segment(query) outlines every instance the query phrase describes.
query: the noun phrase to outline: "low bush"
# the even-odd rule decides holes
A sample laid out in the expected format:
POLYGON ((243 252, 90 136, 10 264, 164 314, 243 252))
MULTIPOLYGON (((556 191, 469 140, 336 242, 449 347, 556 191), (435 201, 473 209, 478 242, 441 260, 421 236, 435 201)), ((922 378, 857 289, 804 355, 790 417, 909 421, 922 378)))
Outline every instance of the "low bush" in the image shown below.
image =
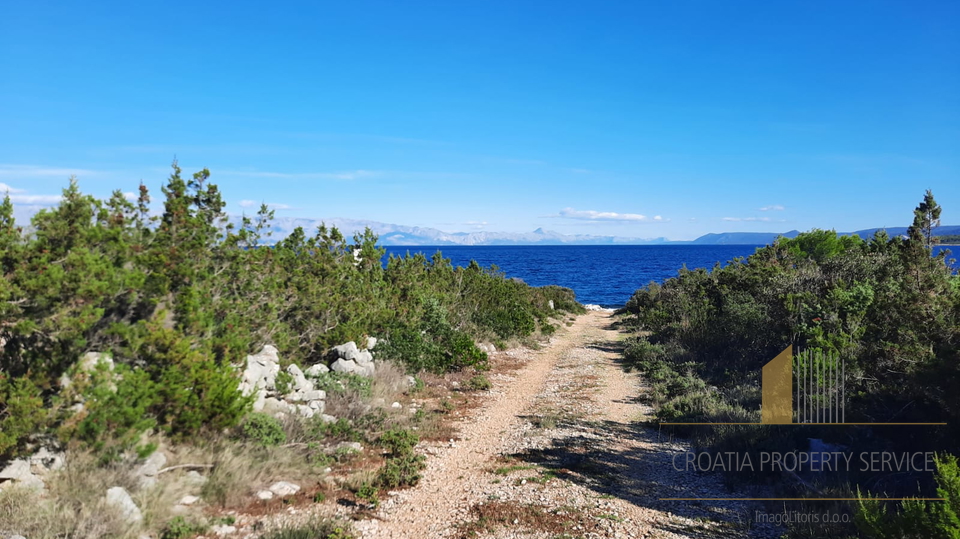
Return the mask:
POLYGON ((316 519, 306 524, 285 526, 277 530, 268 532, 262 535, 262 539, 354 539, 348 524, 336 520, 324 519, 316 519))
POLYGON ((425 466, 425 456, 410 453, 388 459, 378 472, 377 479, 377 486, 389 489, 410 486, 415 486, 419 481, 421 477, 421 472, 425 466))
POLYGON ((238 428, 240 437, 245 440, 253 442, 262 446, 275 446, 285 443, 287 438, 282 422, 275 417, 262 413, 252 413, 247 416, 238 428))
POLYGON ((465 384, 466 389, 476 391, 485 391, 491 389, 492 385, 489 379, 483 375, 479 374, 470 378, 465 384))

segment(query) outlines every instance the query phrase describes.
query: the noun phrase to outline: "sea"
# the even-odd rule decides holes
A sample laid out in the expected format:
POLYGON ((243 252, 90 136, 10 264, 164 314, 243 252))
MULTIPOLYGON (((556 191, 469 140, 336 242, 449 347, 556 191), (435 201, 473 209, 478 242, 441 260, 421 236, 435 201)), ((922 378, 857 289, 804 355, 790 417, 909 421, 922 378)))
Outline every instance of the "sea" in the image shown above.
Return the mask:
MULTIPOLYGON (((466 266, 473 260, 485 268, 495 264, 508 277, 518 278, 533 286, 558 285, 573 289, 579 302, 613 308, 622 307, 635 291, 653 282, 661 283, 668 278, 676 276, 679 268, 711 268, 718 263, 722 266, 737 258, 751 256, 760 245, 700 245, 679 244, 675 245, 553 246, 387 246, 387 256, 421 252, 429 258, 439 251, 456 266, 466 266)), ((935 247, 934 254, 947 247, 935 247)), ((960 247, 951 247, 955 254, 960 247)))
POLYGON ((717 263, 723 265, 736 258, 752 255, 758 246, 744 245, 652 245, 564 246, 448 246, 386 247, 388 255, 402 256, 419 252, 430 257, 439 250, 454 266, 466 266, 473 260, 485 268, 495 264, 508 277, 518 278, 533 286, 558 285, 573 289, 579 302, 613 308, 622 307, 635 291, 652 282, 661 282, 675 275, 684 265, 691 269, 700 267, 711 268, 717 263))

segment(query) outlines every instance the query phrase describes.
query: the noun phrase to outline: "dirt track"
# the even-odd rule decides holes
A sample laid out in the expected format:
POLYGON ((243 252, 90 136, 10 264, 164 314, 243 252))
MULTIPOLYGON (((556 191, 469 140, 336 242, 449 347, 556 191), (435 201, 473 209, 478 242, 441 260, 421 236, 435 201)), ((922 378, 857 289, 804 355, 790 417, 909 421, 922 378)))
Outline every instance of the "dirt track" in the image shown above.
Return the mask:
POLYGON ((459 425, 459 441, 420 448, 431 455, 423 479, 417 487, 394 494, 382 504, 374 518, 355 523, 363 538, 516 537, 778 537, 776 530, 751 527, 749 516, 755 508, 743 502, 698 502, 662 501, 666 497, 743 497, 722 487, 719 476, 674 471, 671 456, 689 448, 661 438, 656 430, 638 424, 651 410, 638 399, 645 391, 638 376, 625 373, 618 363, 620 334, 610 327, 612 319, 608 313, 594 312, 578 317, 572 326, 563 329, 539 351, 522 350, 497 353, 496 361, 519 362, 523 367, 491 377, 495 386, 481 407, 459 425))

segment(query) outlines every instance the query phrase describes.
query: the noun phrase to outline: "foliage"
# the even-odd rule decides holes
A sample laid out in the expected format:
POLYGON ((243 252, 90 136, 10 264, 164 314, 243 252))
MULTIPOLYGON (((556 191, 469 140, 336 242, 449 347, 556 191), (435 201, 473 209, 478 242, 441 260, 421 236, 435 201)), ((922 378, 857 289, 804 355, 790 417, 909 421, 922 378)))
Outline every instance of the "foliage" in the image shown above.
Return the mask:
MULTIPOLYGON (((625 343, 625 364, 640 370, 652 385, 650 398, 659 421, 710 424, 666 427, 675 433, 693 437, 697 446, 718 452, 729 450, 793 451, 814 437, 868 451, 937 451, 956 454, 960 448, 960 279, 944 253, 932 254, 941 210, 929 190, 917 207, 906 238, 890 237, 882 230, 867 240, 817 229, 758 249, 753 255, 712 269, 680 270, 676 277, 638 290, 620 312, 623 324, 637 333, 625 343), (843 434, 815 425, 785 429, 773 427, 761 430, 735 424, 759 422, 761 367, 790 345, 801 362, 824 357, 844 359, 845 422, 944 422, 947 426, 906 431, 880 427, 843 430, 843 434)), ((951 537, 957 511, 951 504, 925 504, 916 500, 904 503, 899 512, 891 513, 888 505, 862 500, 856 510, 862 532, 877 537, 951 537)), ((918 483, 925 493, 934 487, 915 473, 879 475, 855 470, 849 474, 828 474, 818 479, 820 489, 855 490, 846 484, 882 484, 896 495, 915 493, 918 483)), ((950 499, 958 499, 955 460, 947 455, 938 466, 939 493, 950 499)), ((759 472, 735 474, 740 478, 774 479, 759 472)))
POLYGON ((858 491, 858 501, 855 507, 855 521, 859 530, 868 537, 874 539, 922 539, 936 537, 950 539, 960 539, 960 468, 955 457, 950 454, 936 459, 937 496, 945 501, 925 501, 914 498, 904 500, 899 511, 890 511, 887 502, 880 501, 868 493, 865 497, 858 491))
POLYGON ((48 417, 43 405, 40 389, 27 378, 11 379, 0 372, 0 458, 13 452, 25 441, 30 434, 43 430, 48 422, 48 417))
MULTIPOLYGON (((0 436, 0 456, 22 451, 26 435, 51 429, 112 451, 126 449, 139 434, 152 426, 180 440, 233 427, 245 416, 252 401, 237 389, 237 366, 267 343, 275 345, 286 362, 305 366, 327 361, 330 346, 372 335, 382 338, 375 356, 402 362, 411 373, 485 367, 486 355, 473 344, 479 339, 526 337, 550 326, 550 317, 581 310, 571 290, 558 287, 533 288, 505 277, 496 268, 454 267, 441 255, 392 257, 383 265, 384 252, 370 230, 351 238, 323 225, 313 232, 298 228, 280 242, 271 240, 272 211, 266 207, 233 223, 224 212, 225 204, 206 168, 186 178, 175 162, 162 190, 162 212, 151 213, 152 194, 142 183, 133 201, 118 190, 105 201, 84 194, 72 178, 58 206, 38 212, 26 228, 17 223, 9 196, 0 203, 0 436), (83 415, 71 418, 60 396, 59 379, 89 350, 109 354, 117 364, 116 379, 79 384, 69 391, 89 404, 83 415)), ((317 382, 329 392, 341 387, 369 395, 369 379, 330 374, 317 382)), ((291 381, 281 373, 278 385, 291 381)))
POLYGON ((269 532, 263 535, 263 539, 352 539, 353 537, 346 525, 337 521, 323 519, 325 520, 315 520, 305 524, 293 526, 287 526, 275 531, 269 532))
POLYGON ((190 521, 181 516, 176 516, 166 525, 160 533, 160 539, 186 539, 204 533, 208 528, 202 523, 190 521))
POLYGON ((466 382, 465 386, 468 390, 481 391, 485 391, 491 389, 492 385, 489 379, 485 375, 479 374, 472 377, 466 382))
POLYGON ((286 434, 280 421, 276 418, 267 414, 261 413, 252 413, 246 417, 239 427, 239 434, 243 438, 263 446, 274 446, 282 444, 286 442, 286 434))
POLYGON ((404 455, 410 453, 419 441, 419 437, 413 432, 408 430, 397 428, 385 431, 380 437, 379 444, 387 450, 394 456, 404 455))

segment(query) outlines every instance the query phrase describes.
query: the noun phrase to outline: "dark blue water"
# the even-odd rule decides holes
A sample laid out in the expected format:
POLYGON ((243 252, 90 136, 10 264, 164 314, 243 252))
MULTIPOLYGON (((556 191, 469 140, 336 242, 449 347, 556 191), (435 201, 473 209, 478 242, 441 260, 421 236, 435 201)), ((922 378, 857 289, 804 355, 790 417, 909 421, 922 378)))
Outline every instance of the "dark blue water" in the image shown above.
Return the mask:
POLYGON ((509 277, 516 277, 533 286, 558 285, 573 289, 581 303, 613 307, 622 306, 636 290, 653 281, 661 282, 672 276, 684 265, 691 269, 700 267, 711 268, 718 262, 724 264, 733 258, 750 256, 757 246, 741 245, 650 245, 634 246, 618 245, 614 246, 456 246, 430 247, 386 247, 388 254, 400 255, 422 252, 429 258, 438 250, 456 266, 467 266, 472 259, 484 267, 495 265, 509 277))

